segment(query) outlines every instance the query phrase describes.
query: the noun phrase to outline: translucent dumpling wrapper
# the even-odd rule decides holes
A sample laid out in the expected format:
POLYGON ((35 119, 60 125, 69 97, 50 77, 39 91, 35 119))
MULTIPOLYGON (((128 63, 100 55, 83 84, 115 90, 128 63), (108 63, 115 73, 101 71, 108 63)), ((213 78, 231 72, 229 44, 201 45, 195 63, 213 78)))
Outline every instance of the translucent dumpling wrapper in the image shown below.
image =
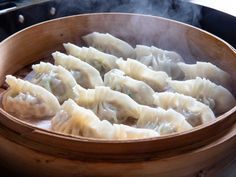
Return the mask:
POLYGON ((134 79, 142 81, 146 83, 155 91, 164 91, 167 89, 168 85, 167 80, 171 79, 165 72, 161 71, 155 71, 149 68, 145 65, 136 60, 132 59, 127 59, 126 61, 121 59, 120 59, 118 60, 117 61, 117 66, 118 64, 120 70, 121 70, 128 76, 133 78, 134 79))
POLYGON ((36 74, 34 78, 33 78, 31 82, 41 86, 45 88, 56 96, 60 103, 62 103, 69 98, 73 98, 77 97, 73 89, 77 84, 75 79, 73 77, 70 72, 61 66, 56 66, 49 63, 40 62, 40 64, 37 64, 32 66, 33 70, 36 74))
POLYGON ((178 64, 178 63, 172 61, 171 59, 167 58, 154 57, 151 53, 150 55, 142 57, 139 59, 137 60, 139 61, 147 66, 153 70, 158 71, 163 71, 167 73, 173 80, 183 80, 185 76, 183 71, 180 68, 178 64))
POLYGON ((235 99, 233 95, 225 88, 210 81, 211 80, 204 79, 197 77, 198 78, 184 81, 177 81, 169 80, 168 82, 171 89, 173 91, 196 98, 199 101, 209 106, 214 112, 217 115, 221 114, 229 110, 233 107, 235 106, 235 99))
POLYGON ((108 87, 100 86, 98 86, 94 88, 96 89, 89 89, 87 90, 79 88, 77 89, 77 93, 78 97, 75 100, 77 104, 84 107, 92 110, 99 118, 108 120, 112 123, 126 123, 129 118, 131 118, 135 120, 137 120, 139 116, 138 113, 138 104, 132 99, 127 95, 119 92, 117 91, 112 90, 108 87))
POLYGON ((133 56, 134 51, 133 47, 126 42, 120 39, 115 37, 108 33, 104 33, 94 32, 92 33, 91 33, 82 37, 82 38, 86 43, 86 44, 95 48, 103 52, 108 53, 114 55, 118 57, 127 58, 129 58, 133 56))
POLYGON ((23 80, 15 78, 14 76, 9 75, 7 76, 6 77, 6 82, 9 86, 8 90, 6 92, 3 96, 2 102, 4 110, 13 115, 23 119, 26 118, 39 119, 48 118, 54 116, 59 109, 60 109, 60 105, 58 101, 54 95, 42 87, 39 86, 23 80))
POLYGON ((153 104, 166 110, 171 109, 173 109, 178 112, 182 114, 190 124, 194 127, 211 121, 215 120, 215 116, 211 109, 206 105, 189 96, 187 96, 182 94, 169 92, 164 92, 160 93, 155 93, 153 97, 154 97, 154 101, 153 104))
POLYGON ((187 131, 192 129, 192 126, 188 123, 183 115, 177 112, 172 109, 165 110, 159 107, 160 108, 154 108, 146 106, 140 106, 139 108, 139 112, 140 116, 137 122, 137 127, 142 128, 146 128, 151 129, 157 131, 160 135, 164 135, 179 132, 187 131))
POLYGON ((192 64, 178 63, 178 65, 182 71, 183 71, 185 76, 184 79, 185 80, 194 79, 197 77, 205 78, 213 82, 218 85, 221 85, 227 88, 232 88, 230 87, 231 83, 231 78, 229 74, 211 63, 207 62, 197 62, 196 64, 192 64))
POLYGON ((151 87, 144 82, 133 79, 131 77, 127 76, 124 75, 126 74, 122 71, 117 69, 114 69, 105 74, 104 79, 104 84, 112 89, 126 94, 132 98, 135 101, 140 104, 152 106, 153 104, 153 94, 155 93, 151 87))
POLYGON ((77 57, 86 62, 94 67, 99 71, 102 76, 107 72, 114 68, 117 68, 116 60, 118 60, 118 58, 116 56, 105 53, 102 52, 92 47, 86 48, 88 47, 79 47, 75 45, 70 43, 65 43, 67 44, 63 44, 65 48, 67 53, 70 55, 77 57))
POLYGON ((104 85, 103 82, 103 81, 98 70, 93 67, 87 63, 83 61, 78 58, 58 52, 54 52, 52 55, 55 61, 55 65, 60 65, 67 69, 73 76, 78 84, 85 88, 93 88, 96 86, 100 86, 104 85))
POLYGON ((171 60, 169 61, 176 63, 180 62, 184 62, 183 58, 176 52, 172 51, 163 50, 159 48, 152 46, 151 47, 143 45, 136 45, 136 48, 134 49, 135 53, 136 59, 139 60, 144 57, 147 56, 151 55, 155 58, 161 61, 167 60, 171 60))
POLYGON ((112 124, 106 120, 100 120, 91 110, 78 106, 73 100, 69 99, 69 100, 65 101, 61 108, 53 118, 51 122, 52 124, 52 128, 54 131, 66 134, 85 137, 103 139, 113 140, 115 139, 120 140, 131 139, 135 139, 155 137, 160 136, 157 132, 153 130, 143 129, 136 128, 121 124, 112 124))

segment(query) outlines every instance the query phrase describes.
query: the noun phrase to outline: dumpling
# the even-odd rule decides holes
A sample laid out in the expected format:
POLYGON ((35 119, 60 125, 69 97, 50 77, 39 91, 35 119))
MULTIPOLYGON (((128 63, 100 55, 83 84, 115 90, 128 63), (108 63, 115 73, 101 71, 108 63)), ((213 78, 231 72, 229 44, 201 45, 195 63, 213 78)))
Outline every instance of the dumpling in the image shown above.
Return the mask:
POLYGON ((166 60, 170 60, 172 62, 176 63, 180 62, 184 62, 183 58, 177 53, 173 51, 171 51, 163 50, 153 46, 149 47, 144 45, 136 45, 136 48, 134 49, 137 61, 146 56, 147 56, 151 55, 156 58, 157 58, 161 61, 166 60))
POLYGON ((114 68, 117 68, 116 60, 118 59, 117 57, 109 54, 104 53, 92 47, 86 48, 88 47, 79 47, 73 44, 69 43, 65 44, 63 44, 68 54, 79 58, 84 61, 96 68, 100 73, 102 76, 107 72, 114 68))
POLYGON ((215 113, 217 115, 221 114, 229 110, 234 106, 235 106, 235 99, 233 95, 225 88, 221 86, 215 84, 209 80, 196 77, 198 78, 190 80, 182 81, 177 81, 169 80, 168 82, 171 89, 172 90, 176 92, 196 98, 198 101, 202 102, 210 107, 215 113))
POLYGON ((119 92, 117 91, 112 90, 108 87, 100 86, 98 86, 94 88, 96 89, 87 89, 89 90, 78 89, 77 94, 78 95, 79 95, 75 100, 77 104, 84 107, 92 110, 99 118, 108 120, 109 121, 113 123, 122 123, 126 122, 131 118, 135 120, 138 119, 138 104, 132 99, 127 95, 119 92))
POLYGON ((125 76, 125 73, 122 71, 117 69, 113 69, 104 75, 104 84, 112 89, 126 94, 132 98, 135 101, 140 104, 152 106, 150 105, 153 105, 153 94, 155 93, 151 87, 142 81, 140 81, 130 78, 132 77, 125 76))
POLYGON ((146 138, 159 136, 159 134, 153 130, 144 129, 140 129, 121 124, 112 124, 106 120, 100 120, 92 111, 82 107, 78 106, 73 100, 69 99, 69 100, 65 101, 61 108, 54 117, 51 121, 52 127, 54 131, 66 134, 86 137, 104 139, 129 139, 146 138))
POLYGON ((45 89, 39 86, 23 80, 15 78, 14 76, 9 75, 7 76, 6 77, 6 82, 9 86, 8 90, 6 92, 3 96, 2 102, 3 106, 3 109, 9 113, 14 115, 20 118, 32 118, 39 119, 53 117, 60 108, 60 105, 56 97, 45 89))
POLYGON ((73 88, 77 85, 76 81, 71 74, 71 73, 61 66, 56 66, 49 63, 40 62, 40 64, 33 65, 32 67, 34 71, 36 74, 35 78, 33 78, 31 82, 41 86, 45 88, 56 96, 60 103, 62 103, 69 98, 74 98, 76 97, 76 93, 75 93, 73 88))
POLYGON ((102 33, 95 32, 91 33, 82 37, 82 38, 86 43, 86 44, 95 48, 103 52, 108 53, 114 55, 118 57, 127 58, 132 57, 134 51, 133 47, 126 42, 113 36, 112 35, 107 33, 102 33))
POLYGON ((93 88, 96 86, 100 86, 104 85, 101 77, 99 72, 93 67, 87 63, 75 57, 66 55, 62 53, 58 52, 54 52, 52 55, 55 61, 55 65, 60 65, 70 71, 70 72, 73 76, 78 84, 85 88, 93 88))
POLYGON ((168 92, 161 92, 163 93, 158 93, 154 94, 154 100, 153 104, 166 110, 170 109, 171 108, 185 116, 186 119, 193 127, 206 123, 215 119, 215 116, 211 109, 206 105, 189 96, 183 95, 183 94, 168 92))
POLYGON ((146 83, 155 91, 165 91, 167 88, 167 80, 172 79, 168 77, 168 76, 165 72, 161 71, 155 71, 151 69, 150 69, 145 65, 135 60, 131 59, 127 59, 126 61, 121 59, 117 60, 117 65, 118 65, 120 70, 121 70, 128 76, 133 78, 134 79, 142 81, 146 83))
POLYGON ((181 80, 184 78, 184 74, 182 70, 180 68, 177 63, 180 62, 184 62, 184 61, 181 56, 177 53, 173 51, 171 51, 163 50, 153 46, 149 47, 144 45, 136 45, 136 48, 134 49, 135 53, 136 59, 150 68, 156 71, 163 71, 167 73, 172 79, 177 80, 181 80))
POLYGON ((165 110, 159 107, 160 108, 154 108, 146 106, 140 106, 139 108, 139 112, 140 116, 137 122, 137 127, 141 128, 145 128, 152 129, 156 131, 161 135, 170 134, 170 133, 186 131, 192 129, 192 126, 186 121, 184 116, 181 114, 171 109, 165 110))
POLYGON ((163 71, 167 73, 173 80, 183 80, 185 75, 184 74, 184 73, 180 68, 178 64, 178 63, 172 61, 171 59, 167 58, 162 59, 164 58, 154 57, 151 53, 150 55, 141 57, 141 58, 137 60, 139 61, 147 66, 153 70, 158 71, 163 71))
POLYGON ((211 63, 207 62, 197 62, 196 64, 192 64, 178 63, 178 65, 182 71, 183 71, 185 76, 184 80, 193 79, 194 79, 197 77, 205 78, 217 84, 217 85, 221 85, 227 88, 231 88, 230 87, 231 78, 229 74, 211 63))

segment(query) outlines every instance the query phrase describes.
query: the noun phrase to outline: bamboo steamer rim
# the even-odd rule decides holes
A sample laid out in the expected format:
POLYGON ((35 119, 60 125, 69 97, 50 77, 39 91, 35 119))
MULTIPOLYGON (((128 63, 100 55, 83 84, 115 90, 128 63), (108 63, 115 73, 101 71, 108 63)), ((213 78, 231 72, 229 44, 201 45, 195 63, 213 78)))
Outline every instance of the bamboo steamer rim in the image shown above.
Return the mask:
MULTIPOLYGON (((232 117, 236 110, 236 105, 232 109, 218 117, 213 121, 196 127, 191 130, 183 132, 160 136, 159 137, 131 140, 107 140, 81 137, 81 138, 61 134, 35 127, 7 113, 1 107, 0 112, 2 116, 0 122, 3 126, 12 131, 17 133, 28 141, 36 142, 48 146, 56 147, 61 143, 65 145, 64 141, 67 142, 71 142, 64 148, 85 153, 100 153, 99 150, 92 150, 88 148, 98 144, 101 148, 120 146, 118 147, 127 148, 127 150, 117 148, 109 150, 106 152, 101 151, 101 154, 117 154, 121 153, 126 154, 132 153, 131 148, 137 148, 133 153, 138 153, 142 154, 146 153, 161 152, 168 151, 174 148, 179 148, 181 152, 184 145, 188 150, 205 145, 222 135, 222 134, 217 135, 203 139, 204 135, 214 130, 230 127, 235 123, 236 117, 232 117), (77 147, 82 147, 82 149, 76 150, 77 147), (55 140, 53 145, 50 140, 55 140), (40 137, 39 139, 35 139, 35 137, 40 137), (185 142, 181 142, 181 140, 186 140, 185 142), (193 137, 195 139, 188 139, 193 137)), ((56 24, 62 21, 69 21, 72 19, 80 20, 80 18, 87 18, 103 16, 109 17, 116 16, 131 17, 138 16, 141 18, 148 18, 153 20, 162 21, 176 25, 184 26, 186 28, 200 32, 222 44, 236 56, 236 52, 233 47, 221 39, 205 31, 184 23, 160 17, 146 15, 123 13, 95 13, 93 14, 87 14, 70 16, 52 20, 37 24, 17 32, 0 43, 0 49, 1 51, 1 46, 18 36, 28 32, 28 31, 39 28, 43 26, 56 24)), ((22 144, 27 145, 27 142, 22 144)), ((30 147, 34 149, 37 147, 30 147)))

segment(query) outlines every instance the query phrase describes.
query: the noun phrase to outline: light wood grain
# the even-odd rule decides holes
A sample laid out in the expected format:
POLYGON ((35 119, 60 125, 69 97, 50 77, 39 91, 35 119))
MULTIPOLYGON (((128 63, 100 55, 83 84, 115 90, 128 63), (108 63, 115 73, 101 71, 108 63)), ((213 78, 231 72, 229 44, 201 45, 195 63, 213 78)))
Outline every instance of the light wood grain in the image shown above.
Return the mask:
MULTIPOLYGON (((166 177, 171 176, 180 177, 197 175, 201 170, 205 171, 209 174, 213 174, 217 165, 222 166, 230 162, 236 153, 233 148, 236 144, 236 133, 235 126, 236 116, 236 106, 215 121, 198 127, 190 131, 161 137, 142 140, 116 141, 98 140, 94 139, 78 138, 57 134, 49 131, 45 131, 26 123, 6 113, 4 110, 0 109, 0 158, 5 160, 12 167, 19 169, 23 173, 35 176, 157 176, 166 177)), ((17 33, 4 41, 0 45, 0 84, 3 84, 6 75, 15 73, 25 66, 51 54, 54 50, 62 50, 62 42, 69 42, 81 44, 81 36, 94 31, 103 32, 108 32, 132 44, 143 44, 154 45, 162 48, 179 52, 187 61, 191 62, 195 59, 206 61, 210 61, 231 74, 232 78, 232 91, 235 95, 236 85, 236 54, 234 50, 230 45, 206 32, 184 24, 156 17, 130 14, 91 14, 68 17, 43 23, 17 33)))

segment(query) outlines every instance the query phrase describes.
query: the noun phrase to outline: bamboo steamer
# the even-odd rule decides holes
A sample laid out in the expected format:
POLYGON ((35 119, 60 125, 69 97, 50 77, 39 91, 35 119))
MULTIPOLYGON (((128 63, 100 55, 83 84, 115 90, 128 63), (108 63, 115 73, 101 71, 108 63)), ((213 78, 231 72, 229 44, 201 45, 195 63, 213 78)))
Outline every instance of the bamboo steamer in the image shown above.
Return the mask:
MULTIPOLYGON (((26 176, 111 176, 131 176, 190 177, 201 175, 209 177, 214 176, 236 157, 236 106, 212 122, 197 127, 190 131, 155 138, 121 141, 114 141, 80 138, 58 134, 38 128, 6 113, 3 109, 0 109, 0 158, 4 160, 1 165, 9 169, 17 169, 17 173, 26 176)), ((127 41, 132 44, 144 44, 153 45, 170 50, 175 50, 190 61, 194 58, 205 61, 210 61, 228 72, 232 77, 232 93, 235 94, 236 86, 236 52, 231 46, 222 40, 204 31, 182 23, 157 17, 133 14, 111 13, 102 13, 100 14, 90 14, 73 16, 49 21, 31 27, 17 33, 0 43, 0 85, 3 85, 6 74, 13 74, 30 64, 49 55, 56 50, 62 50, 62 42, 69 42, 82 44, 81 36, 94 31, 103 32, 108 32, 127 41)))

